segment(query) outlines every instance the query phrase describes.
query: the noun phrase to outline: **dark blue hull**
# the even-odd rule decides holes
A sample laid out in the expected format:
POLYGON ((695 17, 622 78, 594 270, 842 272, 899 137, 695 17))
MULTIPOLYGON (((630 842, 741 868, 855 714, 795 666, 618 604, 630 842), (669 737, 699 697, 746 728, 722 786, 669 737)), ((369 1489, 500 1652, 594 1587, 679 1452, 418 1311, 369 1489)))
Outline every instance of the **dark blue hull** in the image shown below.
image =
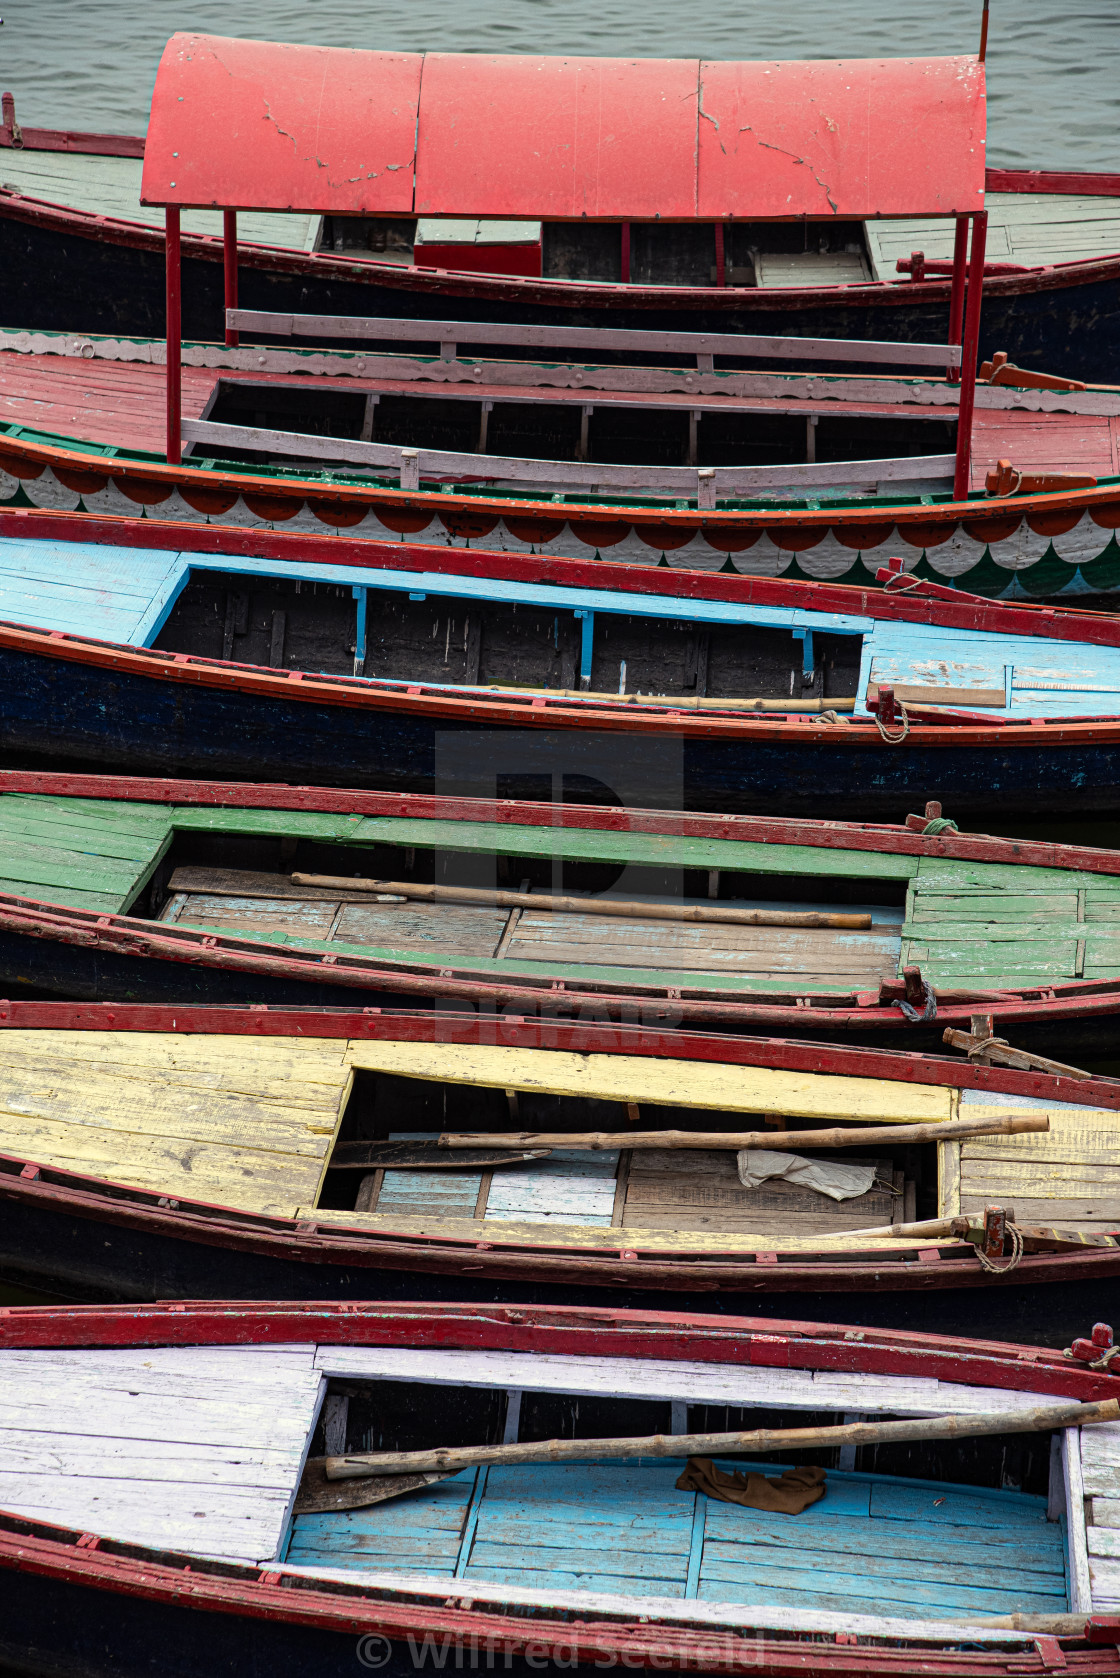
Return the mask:
POLYGON ((6 1281, 87 1302, 143 1302, 172 1299, 447 1301, 664 1310, 844 1323, 963 1336, 987 1335, 998 1318, 1000 1338, 1046 1346, 1069 1344, 1089 1320, 1115 1321, 1120 1305, 1120 1280, 1108 1278, 937 1287, 923 1266, 918 1285, 899 1290, 854 1284, 844 1289, 765 1291, 751 1286, 753 1266, 744 1266, 742 1287, 645 1288, 465 1275, 460 1268, 426 1269, 393 1268, 383 1256, 377 1264, 311 1263, 286 1256, 205 1244, 197 1239, 122 1227, 69 1211, 5 1201, 0 1219, 0 1274, 6 1281))
MULTIPOLYGON (((821 296, 778 307, 773 295, 743 290, 733 305, 706 306, 703 300, 654 308, 594 307, 583 290, 566 303, 562 282, 555 301, 525 298, 527 289, 466 275, 444 280, 438 289, 339 277, 324 263, 295 272, 243 262, 239 274, 239 304, 252 310, 542 324, 934 342, 946 339, 949 300, 907 302, 892 285, 879 303, 851 303, 821 296)), ((162 250, 105 235, 83 236, 80 222, 56 223, 53 218, 27 219, 24 214, 0 213, 0 325, 25 329, 71 331, 78 320, 84 332, 161 338, 165 328, 165 277, 162 250)), ((1045 289, 1029 278, 987 284, 981 324, 981 357, 1002 349, 1019 365, 1037 365, 1072 378, 1095 381, 1120 379, 1120 279, 1086 279, 1056 286, 1052 274, 1045 289)), ((183 264, 183 330, 188 339, 221 340, 224 330, 222 261, 204 261, 187 254, 183 264)))
POLYGON ((391 712, 377 707, 304 703, 155 678, 3 647, 0 651, 0 723, 3 755, 10 764, 207 778, 364 787, 390 791, 451 791, 488 796, 539 796, 542 773, 604 782, 630 806, 898 821, 928 798, 938 798, 955 818, 987 820, 1050 814, 1120 810, 1120 744, 1066 744, 1046 738, 1016 747, 970 746, 964 729, 950 748, 884 744, 872 730, 806 724, 797 744, 669 738, 651 747, 649 734, 610 735, 594 730, 537 731, 391 712), (464 747, 485 735, 487 768, 473 783, 466 777, 464 747))

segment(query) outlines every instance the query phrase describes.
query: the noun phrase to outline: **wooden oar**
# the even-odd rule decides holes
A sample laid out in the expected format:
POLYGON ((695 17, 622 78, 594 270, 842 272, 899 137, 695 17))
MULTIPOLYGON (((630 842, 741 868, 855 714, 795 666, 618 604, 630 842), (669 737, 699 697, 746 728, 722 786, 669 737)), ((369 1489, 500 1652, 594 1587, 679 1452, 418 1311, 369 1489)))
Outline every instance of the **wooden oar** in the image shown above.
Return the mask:
POLYGON ((854 930, 869 930, 873 924, 871 914, 747 909, 726 905, 651 904, 633 900, 551 895, 528 896, 521 892, 484 888, 460 887, 295 873, 290 878, 295 885, 351 892, 363 892, 408 898, 420 901, 483 905, 494 907, 597 914, 606 916, 713 924, 854 930))
POLYGON ((736 1432, 561 1440, 494 1446, 440 1447, 428 1450, 353 1454, 325 1458, 326 1479, 337 1480, 373 1475, 454 1472, 474 1466, 651 1457, 725 1456, 732 1453, 819 1449, 848 1444, 856 1445, 948 1439, 1016 1432, 1044 1431, 1120 1419, 1120 1401, 1112 1399, 1084 1404, 1073 1402, 1021 1410, 794 1429, 758 1429, 736 1432))
POLYGON ((772 1130, 765 1132, 715 1132, 670 1130, 614 1133, 442 1133, 438 1140, 441 1149, 494 1148, 526 1149, 559 1147, 590 1151, 622 1149, 717 1149, 832 1148, 886 1144, 906 1144, 947 1141, 972 1137, 1049 1131, 1049 1115, 1026 1112, 991 1116, 978 1119, 889 1126, 881 1125, 815 1130, 772 1130))

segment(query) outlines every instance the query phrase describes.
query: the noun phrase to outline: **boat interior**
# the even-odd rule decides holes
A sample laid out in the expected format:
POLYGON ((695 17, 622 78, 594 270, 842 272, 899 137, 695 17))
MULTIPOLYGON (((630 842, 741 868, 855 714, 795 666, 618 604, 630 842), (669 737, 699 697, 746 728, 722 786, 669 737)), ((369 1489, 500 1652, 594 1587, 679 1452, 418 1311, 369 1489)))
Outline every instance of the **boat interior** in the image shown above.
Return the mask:
POLYGON ((978 1216, 996 1202, 1026 1226, 1071 1229, 1096 1237, 1117 1226, 1120 1165, 1114 1113, 1053 1103, 1048 1131, 798 1150, 798 1133, 825 1127, 933 1124, 1018 1110, 1016 1101, 934 1086, 736 1066, 446 1043, 373 1042, 9 1030, 0 1042, 0 1155, 47 1172, 79 1173, 176 1207, 230 1208, 236 1216, 309 1220, 323 1230, 407 1234, 555 1250, 659 1255, 771 1254, 873 1253, 881 1264, 974 1261, 964 1237, 892 1235, 895 1226, 931 1218, 978 1216), (728 1137, 727 1147, 626 1143, 668 1130, 728 1137), (761 1154, 736 1148, 743 1131, 767 1137, 761 1154), (438 1144, 444 1134, 481 1138, 454 1148, 438 1144))
MULTIPOLYGON (((618 283, 622 280, 622 223, 499 221, 461 217, 324 216, 243 211, 238 221, 241 239, 294 250, 372 256, 376 261, 618 283)), ((766 288, 864 283, 871 279, 906 283, 895 265, 920 246, 928 259, 952 260, 953 224, 941 218, 863 221, 805 217, 794 223, 768 222, 719 224, 724 237, 723 278, 728 285, 766 288)), ((1029 266, 1097 258, 1120 251, 1120 213, 1113 197, 1096 194, 988 191, 984 198, 989 217, 987 258, 1029 266)), ((0 190, 110 218, 162 227, 162 210, 140 203, 143 139, 132 156, 106 156, 37 147, 33 142, 0 151, 0 190)), ((719 281, 716 224, 629 223, 631 284, 709 286, 719 281)), ((221 235, 221 212, 194 208, 183 211, 183 232, 221 235)))
POLYGON ((774 700, 836 699, 854 702, 860 675, 863 635, 838 614, 836 630, 792 627, 808 619, 802 611, 759 613, 764 622, 730 622, 718 607, 697 622, 693 602, 677 617, 670 602, 640 601, 636 612, 599 609, 571 605, 571 591, 546 590, 556 601, 534 602, 531 593, 513 598, 457 597, 441 590, 389 588, 194 568, 153 643, 157 648, 252 664, 454 686, 462 685, 711 699, 774 700))
POLYGON ((1040 1395, 913 1377, 611 1357, 313 1344, 0 1352, 0 1506, 16 1515, 63 1524, 113 1540, 226 1561, 279 1564, 283 1574, 429 1591, 452 1583, 485 1604, 514 1589, 522 1600, 610 1608, 693 1602, 844 1615, 843 1626, 888 1633, 901 1622, 971 1623, 1017 1612, 1045 1615, 1088 1605, 1088 1543, 1107 1534, 1078 1490, 1103 1478, 1119 1454, 1114 1425, 1048 1435, 1017 1432, 915 1445, 899 1443, 720 1459, 719 1466, 777 1478, 789 1467, 823 1470, 824 1495, 797 1514, 771 1513, 679 1487, 683 1460, 643 1457, 483 1465, 401 1490, 385 1478, 326 1481, 323 1459, 348 1452, 623 1438, 997 1410, 1009 1413, 1047 1401, 1040 1395))
MULTIPOLYGON (((536 385, 537 368, 525 365, 519 389, 495 384, 482 388, 384 379, 375 390, 338 390, 337 385, 219 378, 205 416, 206 423, 244 428, 245 442, 222 436, 219 451, 228 460, 295 466, 300 450, 277 439, 253 447, 253 430, 412 447, 449 454, 481 457, 473 469, 453 461, 446 466, 450 478, 511 481, 501 462, 508 459, 645 467, 761 467, 951 455, 956 445, 957 422, 950 411, 877 413, 874 397, 829 403, 834 412, 798 412, 804 393, 792 391, 790 403, 737 401, 733 396, 666 393, 630 396, 598 392, 592 367, 571 391, 536 385)), ((930 473, 916 460, 914 474, 926 489, 941 489, 950 472, 943 466, 930 473)), ((194 454, 215 454, 215 442, 207 439, 190 445, 194 454)), ((501 348, 478 347, 480 356, 501 356, 501 348)), ((604 473, 604 488, 623 488, 604 473)), ((313 458, 330 458, 325 445, 313 458)))
MULTIPOLYGON (((1032 996, 1065 979, 1115 977, 1120 968, 1119 877, 1070 869, 960 861, 949 858, 570 826, 469 823, 445 818, 293 811, 7 793, 0 797, 0 891, 95 914, 125 914, 178 931, 336 955, 340 964, 398 963, 419 974, 456 973, 577 991, 631 994, 758 999, 814 1007, 878 1001, 881 985, 915 962, 932 985, 987 993, 1005 987, 1032 996)), ((525 773, 492 776, 489 796, 619 807, 621 800, 603 777, 525 773)), ((470 765, 458 760, 449 791, 469 791, 470 765)))

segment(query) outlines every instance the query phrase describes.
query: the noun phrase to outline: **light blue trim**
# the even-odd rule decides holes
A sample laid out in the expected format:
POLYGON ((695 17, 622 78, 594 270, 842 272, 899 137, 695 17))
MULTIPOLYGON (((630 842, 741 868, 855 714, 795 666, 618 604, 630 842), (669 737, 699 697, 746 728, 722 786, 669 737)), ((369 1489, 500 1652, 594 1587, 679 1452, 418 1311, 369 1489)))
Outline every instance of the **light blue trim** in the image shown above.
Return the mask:
POLYGON ((181 553, 172 556, 172 563, 156 592, 152 595, 144 612, 138 620, 130 638, 134 644, 143 647, 151 646, 164 626, 189 579, 190 571, 185 555, 181 553))
POLYGON ((192 571, 210 571, 326 582, 337 585, 363 585, 422 599, 427 595, 450 599, 525 603, 572 611, 579 609, 633 616, 668 617, 692 622, 752 624, 778 628, 806 628, 843 634, 867 635, 875 625, 872 617, 809 611, 800 608, 737 604, 648 594, 574 588, 427 572, 285 562, 236 556, 187 554, 183 556, 192 571))
POLYGON ((366 655, 368 589, 362 585, 353 585, 353 596, 357 604, 356 610, 355 661, 355 671, 363 668, 366 655))
POLYGON ((793 629, 793 639, 802 642, 802 677, 805 684, 810 684, 814 680, 815 668, 813 641, 813 629, 793 629))
POLYGON ((454 1578, 464 1578, 466 1571, 478 1523, 482 1501, 485 1493, 489 1470, 488 1466, 482 1466, 476 1472, 476 1477, 464 1523, 464 1527, 453 1575, 454 1578))
POLYGON ((594 622, 595 613, 591 610, 577 610, 574 615, 581 625, 580 675, 580 687, 587 690, 590 686, 593 654, 594 622))

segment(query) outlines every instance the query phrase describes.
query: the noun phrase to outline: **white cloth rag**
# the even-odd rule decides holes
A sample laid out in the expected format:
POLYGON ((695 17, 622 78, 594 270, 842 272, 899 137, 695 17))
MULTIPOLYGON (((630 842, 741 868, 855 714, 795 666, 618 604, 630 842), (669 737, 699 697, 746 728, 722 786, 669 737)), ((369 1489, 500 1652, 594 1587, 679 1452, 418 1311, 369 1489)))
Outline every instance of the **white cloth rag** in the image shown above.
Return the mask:
POLYGON ((744 1188, 757 1188, 768 1179, 776 1177, 805 1186, 839 1201, 864 1195, 871 1188, 876 1174, 876 1166, 865 1164, 843 1164, 771 1150, 745 1149, 737 1153, 738 1177, 744 1188))

